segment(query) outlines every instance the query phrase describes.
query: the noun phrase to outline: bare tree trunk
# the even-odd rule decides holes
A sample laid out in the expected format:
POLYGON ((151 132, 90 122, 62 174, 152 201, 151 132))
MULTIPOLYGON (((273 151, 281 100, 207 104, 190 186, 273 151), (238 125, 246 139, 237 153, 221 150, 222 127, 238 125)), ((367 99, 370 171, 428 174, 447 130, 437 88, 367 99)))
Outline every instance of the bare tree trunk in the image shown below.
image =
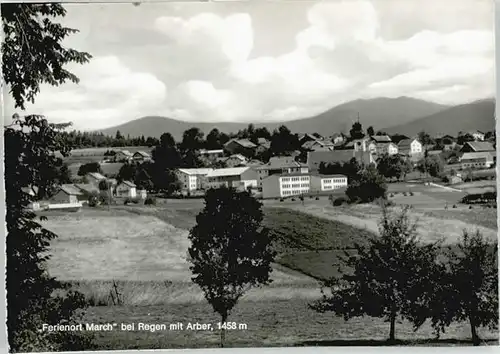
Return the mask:
POLYGON ((393 309, 390 316, 390 328, 389 341, 391 342, 395 341, 395 331, 396 315, 396 311, 393 309))
POLYGON ((221 324, 220 341, 220 347, 222 348, 224 347, 225 339, 225 327, 226 325, 227 315, 222 315, 221 318, 221 324))
POLYGON ((469 318, 471 329, 472 341, 474 346, 479 346, 480 344, 480 339, 477 333, 477 329, 475 323, 472 316, 469 316, 469 318))

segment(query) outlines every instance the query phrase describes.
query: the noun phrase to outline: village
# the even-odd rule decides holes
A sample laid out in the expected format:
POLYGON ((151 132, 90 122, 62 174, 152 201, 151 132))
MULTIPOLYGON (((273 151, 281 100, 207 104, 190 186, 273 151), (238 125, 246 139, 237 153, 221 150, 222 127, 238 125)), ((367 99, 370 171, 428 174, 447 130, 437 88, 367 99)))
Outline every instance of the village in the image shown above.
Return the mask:
MULTIPOLYGON (((436 179, 443 184, 450 185, 464 182, 468 178, 473 180, 474 174, 483 175, 488 179, 495 179, 496 154, 494 134, 474 131, 460 134, 456 137, 443 135, 432 138, 432 144, 422 142, 418 135, 411 138, 399 135, 374 134, 360 139, 353 139, 343 134, 323 137, 318 134, 297 134, 300 149, 285 156, 270 156, 267 162, 248 156, 260 156, 271 148, 271 141, 261 137, 254 143, 248 139, 234 138, 225 143, 222 149, 198 149, 196 153, 204 167, 188 168, 176 168, 175 173, 179 186, 170 197, 176 198, 189 197, 202 197, 207 189, 224 186, 249 191, 258 198, 269 199, 301 198, 308 196, 341 195, 349 185, 348 177, 342 174, 321 174, 320 165, 344 164, 354 159, 361 165, 377 165, 382 156, 395 156, 410 164, 407 179, 422 181, 423 174, 417 172, 419 164, 424 158, 437 157, 443 161, 443 167, 436 179)), ((102 195, 125 204, 140 201, 144 202, 153 191, 145 189, 128 180, 117 180, 119 169, 126 164, 139 164, 152 161, 151 148, 145 147, 143 151, 136 147, 134 154, 126 148, 109 148, 100 152, 101 156, 96 156, 95 149, 93 158, 103 158, 97 161, 105 173, 91 172, 83 176, 76 176, 75 183, 63 184, 49 200, 34 202, 33 209, 60 209, 77 210, 92 199, 102 195)), ((85 158, 86 149, 79 149, 75 155, 85 158)), ((73 170, 82 165, 77 163, 73 170)))

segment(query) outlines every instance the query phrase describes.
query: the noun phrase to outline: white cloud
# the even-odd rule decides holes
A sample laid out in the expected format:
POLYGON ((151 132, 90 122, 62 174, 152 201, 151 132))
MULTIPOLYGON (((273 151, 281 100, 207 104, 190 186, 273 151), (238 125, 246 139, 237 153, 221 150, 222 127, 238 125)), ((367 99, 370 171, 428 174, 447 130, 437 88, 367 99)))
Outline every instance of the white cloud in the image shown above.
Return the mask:
POLYGON ((203 13, 186 20, 176 17, 159 17, 155 22, 156 29, 175 41, 180 46, 194 47, 201 53, 207 48, 214 46, 220 50, 226 57, 230 61, 241 61, 247 59, 253 46, 253 33, 251 17, 247 14, 234 14, 225 18, 209 13, 203 13))
MULTIPOLYGON (((286 14, 277 13, 272 27, 263 25, 262 13, 241 11, 243 7, 233 6, 240 11, 233 14, 227 8, 219 13, 211 13, 217 6, 204 7, 204 12, 184 16, 177 11, 165 16, 155 14, 146 27, 156 35, 141 48, 129 43, 125 30, 108 36, 124 47, 120 55, 99 55, 87 65, 71 68, 81 79, 80 85, 65 85, 60 88, 44 87, 35 107, 57 121, 74 120, 80 127, 93 128, 118 124, 143 115, 160 114, 175 118, 196 121, 278 120, 311 116, 349 99, 364 97, 405 95, 451 103, 491 94, 494 90, 494 50, 493 19, 488 27, 490 5, 484 0, 425 1, 425 6, 418 1, 382 0, 344 0, 332 2, 304 3, 308 8, 302 14, 307 21, 306 26, 289 28, 286 14), (294 47, 275 55, 255 52, 254 40, 282 44, 274 39, 287 37, 294 47)), ((140 17, 133 25, 121 23, 119 28, 139 28, 140 17)))
POLYGON ((95 129, 125 122, 142 114, 154 114, 161 105, 166 97, 167 91, 165 84, 157 79, 151 74, 143 72, 133 72, 121 63, 119 59, 113 56, 93 58, 86 66, 75 66, 72 70, 81 80, 79 85, 71 84, 65 84, 64 89, 57 87, 44 86, 34 105, 27 107, 27 112, 37 113, 42 111, 51 121, 58 122, 74 121, 76 128, 91 128, 95 129))

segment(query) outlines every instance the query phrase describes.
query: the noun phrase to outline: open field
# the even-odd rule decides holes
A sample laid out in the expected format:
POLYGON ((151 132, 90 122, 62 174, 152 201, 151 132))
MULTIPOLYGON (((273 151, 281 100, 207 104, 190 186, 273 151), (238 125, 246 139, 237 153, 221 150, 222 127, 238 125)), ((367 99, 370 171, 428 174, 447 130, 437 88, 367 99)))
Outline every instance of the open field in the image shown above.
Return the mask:
MULTIPOLYGON (((48 265, 51 274, 70 283, 85 295, 92 305, 85 314, 85 321, 94 322, 138 323, 217 322, 217 318, 206 303, 200 290, 190 282, 189 264, 186 259, 188 245, 187 230, 194 225, 196 215, 204 205, 202 199, 167 200, 159 199, 156 206, 118 206, 111 209, 83 209, 75 214, 51 213, 44 225, 60 236, 52 242, 53 255, 48 265)), ((379 319, 361 318, 346 322, 329 313, 319 314, 308 308, 307 304, 320 297, 320 283, 315 279, 324 279, 335 275, 341 254, 352 245, 352 241, 360 242, 378 229, 379 208, 374 205, 332 207, 325 196, 319 200, 306 198, 304 207, 300 201, 264 201, 265 223, 275 235, 275 247, 279 254, 273 269, 273 285, 249 291, 237 306, 229 320, 249 325, 247 330, 233 331, 227 334, 227 346, 362 345, 381 345, 388 334, 388 325, 379 319)), ((436 206, 429 209, 417 205, 413 214, 420 219, 420 230, 425 241, 444 237, 452 244, 460 236, 462 227, 477 227, 488 236, 496 237, 496 216, 492 210, 443 209, 442 190, 410 186, 414 195, 405 198, 416 201, 434 197, 436 206)), ((218 345, 218 330, 208 331, 156 332, 138 331, 133 333, 118 331, 96 333, 96 343, 100 349, 124 349, 210 347, 218 345)), ((468 324, 453 324, 440 342, 427 343, 433 336, 428 325, 424 326, 415 334, 407 323, 396 327, 397 339, 413 340, 404 344, 421 345, 444 345, 463 344, 455 341, 470 339, 468 324)), ((492 339, 497 338, 497 333, 482 331, 483 338, 492 339)), ((397 203, 406 203, 406 199, 393 200, 397 203)), ((445 194, 455 198, 457 194, 445 194)))

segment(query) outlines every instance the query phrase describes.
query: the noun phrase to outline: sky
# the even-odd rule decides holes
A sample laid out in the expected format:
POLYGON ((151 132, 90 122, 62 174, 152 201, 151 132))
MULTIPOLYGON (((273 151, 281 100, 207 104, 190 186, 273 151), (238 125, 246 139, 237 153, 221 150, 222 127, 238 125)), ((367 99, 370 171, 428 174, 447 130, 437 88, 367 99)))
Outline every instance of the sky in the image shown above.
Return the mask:
MULTIPOLYGON (((313 116, 344 102, 360 98, 408 96, 445 104, 461 104, 495 95, 494 36, 494 0, 440 0, 306 1, 290 0, 277 2, 256 0, 251 2, 194 2, 126 4, 66 4, 67 16, 57 21, 81 31, 65 39, 64 46, 91 53, 94 59, 84 65, 68 65, 69 69, 81 79, 79 85, 68 83, 56 88, 44 85, 34 104, 27 107, 26 112, 46 115, 51 122, 73 122, 75 129, 90 130, 114 126, 145 116, 154 115, 195 122, 248 122, 283 121, 313 116)), ((15 111, 10 96, 4 97, 8 117, 15 111)))

